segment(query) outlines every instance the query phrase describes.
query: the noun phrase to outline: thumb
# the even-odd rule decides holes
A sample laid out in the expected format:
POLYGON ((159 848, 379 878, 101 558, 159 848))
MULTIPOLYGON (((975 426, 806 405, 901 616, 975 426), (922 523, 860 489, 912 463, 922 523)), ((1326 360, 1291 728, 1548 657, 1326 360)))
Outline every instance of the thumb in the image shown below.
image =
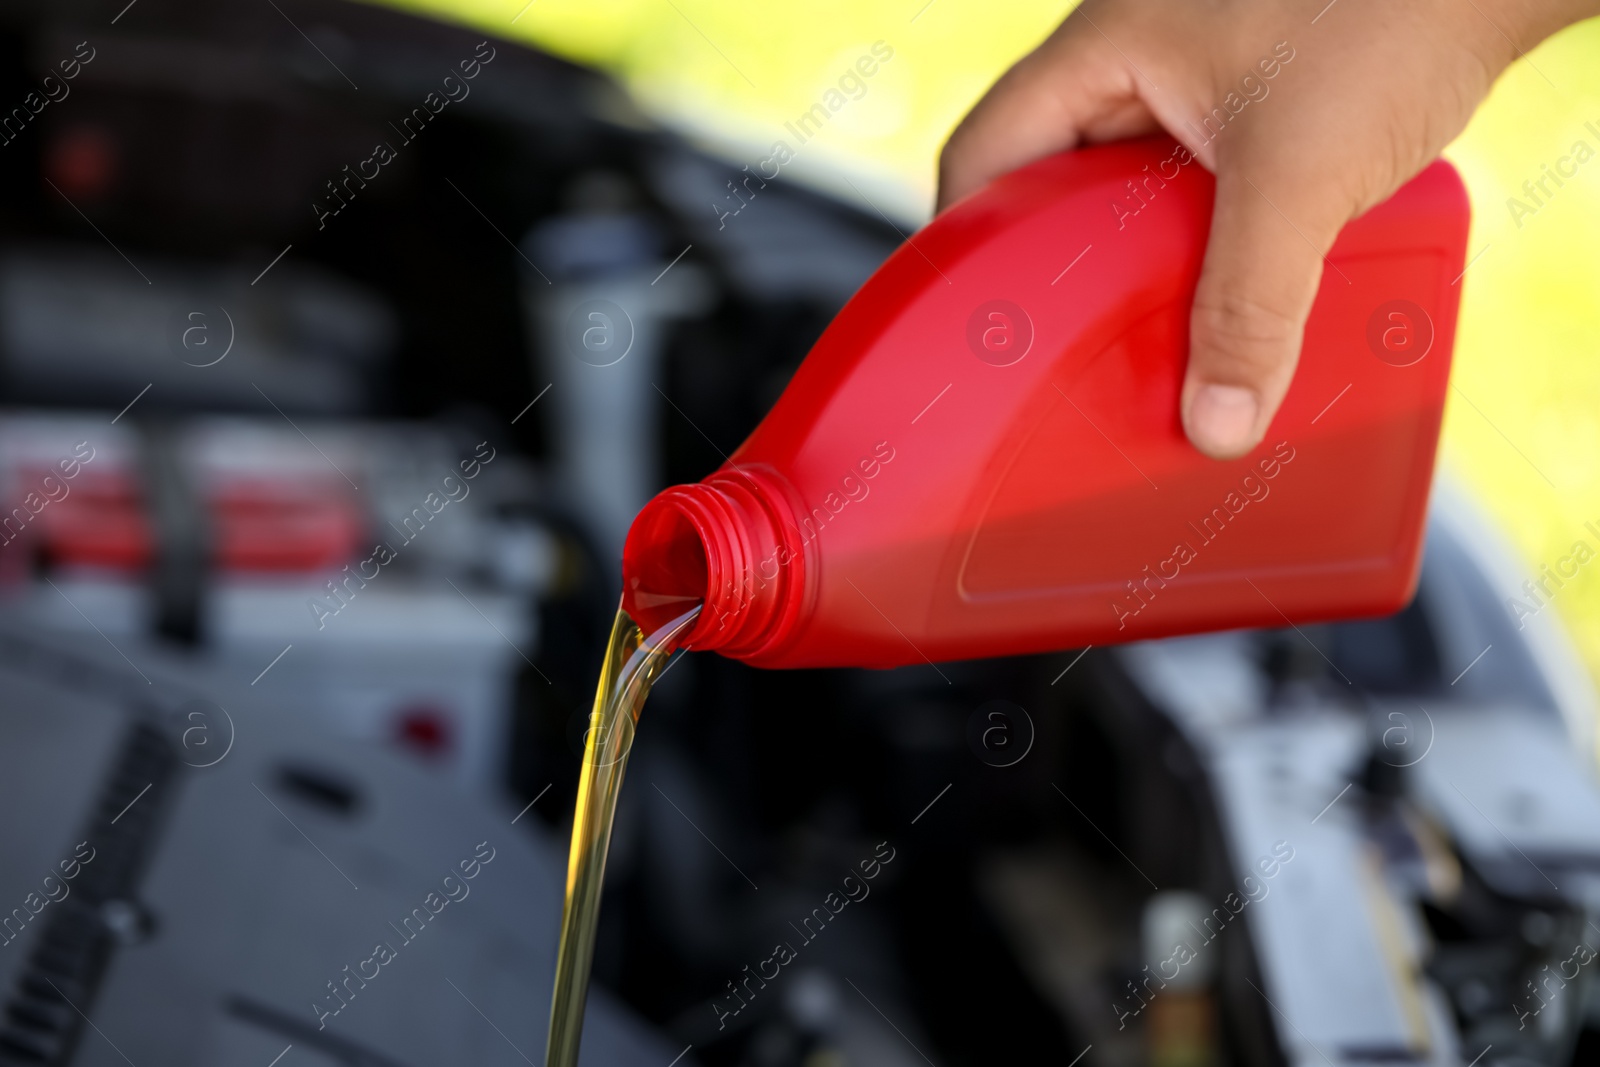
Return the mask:
POLYGON ((1324 254, 1351 213, 1329 197, 1326 176, 1306 175, 1273 181, 1261 175, 1253 179, 1237 166, 1219 166, 1212 226, 1191 317, 1190 356, 1181 402, 1184 427, 1194 447, 1215 459, 1241 456, 1260 442, 1290 383, 1300 352, 1305 321, 1322 279, 1324 254))

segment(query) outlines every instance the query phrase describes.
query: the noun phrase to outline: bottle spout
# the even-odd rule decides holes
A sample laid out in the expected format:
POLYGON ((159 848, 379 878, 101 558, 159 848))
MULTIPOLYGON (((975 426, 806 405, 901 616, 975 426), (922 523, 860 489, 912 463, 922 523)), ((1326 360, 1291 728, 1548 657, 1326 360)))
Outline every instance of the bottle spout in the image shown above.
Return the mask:
MULTIPOLYGON (((642 510, 629 532, 624 556, 625 610, 648 633, 672 617, 708 600, 708 563, 705 539, 691 517, 690 502, 677 499, 677 491, 669 490, 642 510)), ((679 487, 692 491, 695 487, 679 487)))
POLYGON ((668 488, 647 504, 632 524, 623 549, 623 608, 648 633, 678 617, 696 603, 702 604, 701 616, 680 642, 685 647, 745 656, 772 646, 788 635, 801 611, 806 585, 806 544, 793 520, 781 485, 771 472, 722 470, 699 483, 668 488))

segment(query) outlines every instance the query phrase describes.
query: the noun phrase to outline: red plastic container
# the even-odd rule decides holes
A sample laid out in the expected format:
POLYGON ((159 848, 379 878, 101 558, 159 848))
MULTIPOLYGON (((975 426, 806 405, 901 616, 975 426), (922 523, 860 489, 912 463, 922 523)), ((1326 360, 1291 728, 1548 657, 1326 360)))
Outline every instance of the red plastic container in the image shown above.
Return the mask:
POLYGON ((647 629, 698 597, 706 607, 684 643, 767 667, 880 666, 1064 649, 1199 631, 1387 614, 1413 595, 1450 359, 1470 209, 1458 175, 1441 161, 1345 229, 1329 255, 1295 380, 1261 447, 1235 462, 1202 457, 1184 437, 1178 415, 1192 301, 1209 227, 1215 182, 1198 164, 1177 165, 1174 142, 1154 138, 1060 154, 1003 177, 933 220, 871 277, 823 334, 773 409, 726 465, 699 484, 669 488, 644 508, 624 549, 624 605, 647 629))

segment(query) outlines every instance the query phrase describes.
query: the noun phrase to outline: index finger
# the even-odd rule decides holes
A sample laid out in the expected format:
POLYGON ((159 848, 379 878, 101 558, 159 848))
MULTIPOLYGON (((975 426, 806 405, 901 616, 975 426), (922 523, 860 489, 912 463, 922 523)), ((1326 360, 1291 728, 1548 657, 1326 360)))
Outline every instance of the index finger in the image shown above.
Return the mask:
POLYGON ((1161 128, 1143 96, 1142 75, 1080 12, 1074 12, 1044 43, 1010 69, 960 123, 941 152, 937 210, 941 210, 996 177, 1048 155, 1082 145, 1152 133, 1161 128))

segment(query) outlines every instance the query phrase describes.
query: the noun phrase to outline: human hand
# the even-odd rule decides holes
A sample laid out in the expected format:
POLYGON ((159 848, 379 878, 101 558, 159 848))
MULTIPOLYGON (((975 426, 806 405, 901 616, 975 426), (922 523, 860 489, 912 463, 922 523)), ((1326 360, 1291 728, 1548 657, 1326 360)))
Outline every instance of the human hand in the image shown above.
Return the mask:
POLYGON ((1212 227, 1191 315, 1190 358, 1180 404, 1185 431, 1198 450, 1218 459, 1240 456, 1260 442, 1292 379, 1307 316, 1320 283, 1324 256, 1345 223, 1386 198, 1429 163, 1461 131, 1499 73, 1516 57, 1568 23, 1600 12, 1598 0, 1335 0, 1172 0, 1091 0, 1072 13, 1042 45, 1005 74, 953 133, 940 156, 939 209, 1003 173, 1060 150, 1166 130, 1217 176, 1212 227))

